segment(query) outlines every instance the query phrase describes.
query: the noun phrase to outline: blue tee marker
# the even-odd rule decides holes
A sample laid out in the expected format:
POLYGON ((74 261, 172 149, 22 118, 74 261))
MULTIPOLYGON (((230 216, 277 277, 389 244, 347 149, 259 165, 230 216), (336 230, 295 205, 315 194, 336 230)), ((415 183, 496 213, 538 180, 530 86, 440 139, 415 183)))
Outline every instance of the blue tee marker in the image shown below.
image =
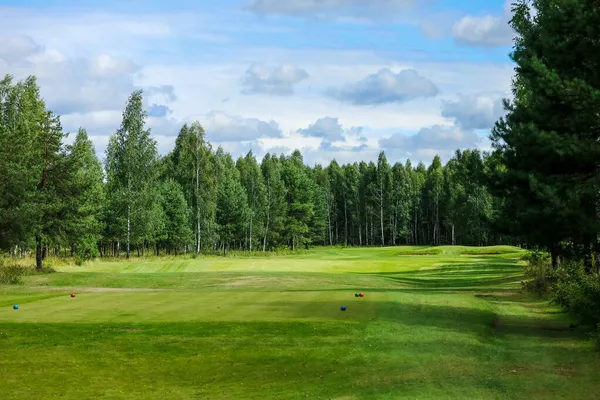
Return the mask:
POLYGON ((18 310, 19 307, 16 303, 13 307, 13 309, 18 310))
POLYGON ((344 311, 346 310, 346 306, 344 304, 342 307, 341 305, 341 310, 344 311))

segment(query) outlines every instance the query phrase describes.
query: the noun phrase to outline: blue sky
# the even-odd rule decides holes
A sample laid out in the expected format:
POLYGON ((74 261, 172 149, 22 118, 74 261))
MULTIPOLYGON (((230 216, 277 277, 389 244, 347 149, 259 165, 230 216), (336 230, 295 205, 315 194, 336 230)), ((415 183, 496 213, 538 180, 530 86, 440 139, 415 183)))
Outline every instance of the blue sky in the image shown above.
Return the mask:
POLYGON ((514 34, 508 25, 511 7, 504 0, 302 0, 146 1, 0 0, 0 75, 9 73, 20 79, 30 74, 37 75, 48 106, 60 114, 64 128, 73 131, 82 126, 88 130, 102 158, 109 136, 117 129, 128 94, 138 88, 144 89, 150 127, 163 155, 171 149, 181 124, 199 119, 214 146, 222 146, 236 157, 251 149, 260 156, 268 151, 287 152, 300 147, 308 163, 327 163, 334 158, 341 162, 375 159, 381 149, 394 161, 430 161, 436 153, 446 160, 457 148, 490 147, 486 137, 495 120, 502 115, 501 98, 509 97, 513 65, 509 58, 514 34))

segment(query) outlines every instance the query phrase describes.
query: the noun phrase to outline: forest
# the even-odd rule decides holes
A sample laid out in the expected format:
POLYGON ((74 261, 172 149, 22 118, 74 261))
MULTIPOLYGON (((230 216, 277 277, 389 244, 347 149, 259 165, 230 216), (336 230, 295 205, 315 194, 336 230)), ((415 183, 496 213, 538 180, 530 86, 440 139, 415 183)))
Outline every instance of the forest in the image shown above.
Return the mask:
POLYGON ((306 166, 299 150, 289 156, 269 154, 259 161, 251 152, 235 160, 221 148, 214 149, 206 140, 203 127, 197 122, 181 127, 173 151, 160 157, 150 131, 146 127, 141 90, 132 93, 123 113, 122 125, 111 137, 102 165, 85 130, 79 129, 72 144, 66 145, 59 117, 46 108, 34 76, 15 84, 11 76, 6 76, 0 85, 2 112, 1 160, 2 193, 0 242, 4 250, 23 255, 34 248, 39 266, 49 252, 88 259, 100 256, 117 256, 193 252, 225 252, 229 249, 269 251, 283 247, 291 249, 316 245, 373 246, 411 244, 449 244, 484 245, 508 242, 507 237, 494 233, 491 223, 500 203, 487 190, 485 179, 491 158, 475 150, 459 151, 445 166, 437 156, 431 164, 390 163, 382 151, 377 161, 339 165, 335 160, 326 166, 306 166))

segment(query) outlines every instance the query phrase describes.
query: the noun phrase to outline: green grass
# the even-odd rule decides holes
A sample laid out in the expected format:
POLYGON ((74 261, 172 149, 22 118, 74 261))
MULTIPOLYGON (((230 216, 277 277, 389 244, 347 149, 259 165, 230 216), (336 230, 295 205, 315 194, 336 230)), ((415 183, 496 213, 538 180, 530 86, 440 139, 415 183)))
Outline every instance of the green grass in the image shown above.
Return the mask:
POLYGON ((569 329, 570 317, 546 302, 520 293, 522 252, 511 247, 471 248, 459 247, 412 247, 373 249, 319 249, 291 256, 180 257, 92 263, 83 267, 56 266, 57 274, 27 276, 23 286, 0 286, 0 398, 5 399, 307 399, 595 399, 600 388, 600 358, 585 333, 569 329), (365 298, 354 298, 354 291, 365 291, 365 298), (348 307, 346 313, 339 310, 342 303, 348 307))

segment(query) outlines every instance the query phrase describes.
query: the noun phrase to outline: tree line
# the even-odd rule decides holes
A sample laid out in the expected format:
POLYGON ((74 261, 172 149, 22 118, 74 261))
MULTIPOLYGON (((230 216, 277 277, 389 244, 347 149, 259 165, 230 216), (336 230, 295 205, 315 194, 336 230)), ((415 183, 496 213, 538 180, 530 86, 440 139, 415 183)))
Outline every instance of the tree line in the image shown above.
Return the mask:
POLYGON ((378 246, 440 244, 482 245, 509 242, 508 238, 494 232, 491 223, 499 204, 486 187, 485 178, 490 158, 476 150, 459 151, 444 166, 437 155, 429 166, 420 163, 414 167, 410 162, 391 164, 382 151, 376 162, 358 162, 342 165, 333 160, 328 166, 306 166, 300 151, 294 151, 290 156, 267 154, 259 161, 251 152, 235 160, 220 147, 215 150, 207 140, 202 125, 196 122, 181 127, 173 150, 163 157, 158 154, 156 142, 147 126, 141 90, 132 93, 124 110, 120 127, 109 139, 103 166, 85 129, 78 131, 72 144, 67 145, 59 117, 47 109, 34 76, 16 83, 8 74, 0 83, 0 208, 0 247, 16 256, 35 250, 37 266, 48 254, 76 256, 85 259, 101 256, 130 256, 132 252, 140 254, 226 252, 230 249, 268 251, 283 247, 292 250, 317 245, 378 246))

